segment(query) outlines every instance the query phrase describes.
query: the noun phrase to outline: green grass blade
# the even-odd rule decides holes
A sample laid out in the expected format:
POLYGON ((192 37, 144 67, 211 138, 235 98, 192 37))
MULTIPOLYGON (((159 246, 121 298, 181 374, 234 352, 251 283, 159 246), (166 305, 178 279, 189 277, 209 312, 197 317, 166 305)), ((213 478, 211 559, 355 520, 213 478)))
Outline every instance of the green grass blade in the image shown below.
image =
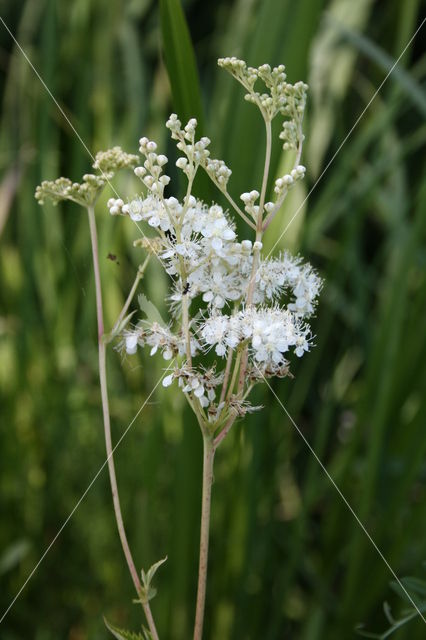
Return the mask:
POLYGON ((414 79, 409 72, 405 71, 400 64, 396 64, 396 60, 390 56, 380 47, 368 38, 357 31, 345 28, 337 22, 334 22, 336 29, 340 31, 344 39, 348 41, 362 53, 374 62, 385 72, 390 74, 390 79, 398 83, 399 87, 403 90, 407 97, 424 117, 426 114, 426 93, 414 79))
POLYGON ((199 79, 195 56, 185 16, 179 0, 160 0, 160 14, 165 60, 172 91, 172 95, 174 107, 179 117, 186 121, 192 117, 197 118, 200 131, 203 126, 203 112, 199 79))

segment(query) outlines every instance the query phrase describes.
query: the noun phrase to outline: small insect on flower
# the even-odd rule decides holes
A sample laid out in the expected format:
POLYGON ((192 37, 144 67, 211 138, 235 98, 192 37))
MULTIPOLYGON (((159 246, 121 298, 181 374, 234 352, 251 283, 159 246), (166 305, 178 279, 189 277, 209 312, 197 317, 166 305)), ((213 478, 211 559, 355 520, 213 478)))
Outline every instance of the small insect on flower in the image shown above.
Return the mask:
POLYGON ((176 236, 168 229, 166 229, 164 233, 165 235, 172 244, 175 244, 176 242, 176 236))

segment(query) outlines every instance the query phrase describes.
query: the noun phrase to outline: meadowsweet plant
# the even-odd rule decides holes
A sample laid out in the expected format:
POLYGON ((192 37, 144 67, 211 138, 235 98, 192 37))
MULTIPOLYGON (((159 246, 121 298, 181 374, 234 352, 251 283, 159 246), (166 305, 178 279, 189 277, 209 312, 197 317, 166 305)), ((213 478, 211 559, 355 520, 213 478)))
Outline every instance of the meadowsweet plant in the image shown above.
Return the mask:
MULTIPOLYGON (((89 210, 97 290, 101 383, 108 452, 111 447, 105 365, 105 343, 118 338, 117 348, 131 355, 148 347, 150 356, 160 353, 168 365, 162 383, 165 387, 178 385, 192 410, 200 428, 203 440, 203 469, 199 571, 193 639, 202 639, 206 592, 212 480, 215 453, 236 421, 252 411, 262 409, 251 404, 250 395, 255 386, 274 376, 290 376, 291 359, 301 357, 311 349, 313 338, 309 324, 322 284, 314 269, 299 256, 292 256, 287 251, 271 258, 263 253, 263 236, 274 217, 278 215, 289 190, 305 176, 305 167, 300 164, 303 141, 302 125, 306 101, 307 84, 288 84, 283 64, 273 68, 266 64, 254 69, 236 58, 222 58, 217 62, 246 89, 245 99, 258 108, 265 123, 266 147, 263 177, 260 186, 240 195, 238 205, 229 189, 232 173, 223 160, 211 158, 209 137, 197 137, 197 121, 193 118, 183 125, 175 113, 165 123, 180 153, 176 166, 185 175, 187 187, 182 202, 168 194, 170 179, 166 172, 167 156, 158 153, 157 144, 144 136, 140 141, 140 153, 145 161, 133 170, 143 183, 142 193, 132 199, 110 198, 108 205, 110 215, 127 217, 139 226, 145 236, 136 243, 145 248, 147 256, 137 273, 135 282, 112 332, 104 335, 93 205, 99 192, 118 168, 135 165, 139 160, 117 149, 98 155, 95 162, 96 176, 85 176, 82 185, 73 184, 62 178, 53 183, 43 183, 36 193, 40 202, 48 196, 54 200, 71 199, 89 210), (131 324, 127 313, 148 259, 154 255, 164 267, 170 282, 169 321, 143 319, 131 324), (272 121, 277 117, 283 120, 279 143, 294 159, 292 171, 275 179, 271 200, 267 199, 272 145, 272 121), (193 192, 194 178, 199 171, 204 171, 229 203, 229 211, 215 203, 203 203, 193 192), (241 239, 236 236, 235 215, 246 223, 246 232, 241 239)), ((139 579, 126 539, 116 489, 114 465, 111 461, 114 504, 122 544, 138 595, 146 613, 149 630, 144 631, 145 637, 158 638, 149 606, 151 580, 160 563, 139 579)), ((119 638, 122 632, 110 627, 119 638)))

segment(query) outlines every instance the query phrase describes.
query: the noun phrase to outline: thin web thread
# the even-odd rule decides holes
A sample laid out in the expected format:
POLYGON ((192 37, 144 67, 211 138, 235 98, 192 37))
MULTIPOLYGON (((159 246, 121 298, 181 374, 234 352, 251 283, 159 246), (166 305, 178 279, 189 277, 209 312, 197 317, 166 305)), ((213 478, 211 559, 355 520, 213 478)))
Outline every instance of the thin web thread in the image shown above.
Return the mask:
POLYGON ((326 476, 340 496, 344 503, 351 513, 355 520, 366 536, 397 582, 400 587, 407 597, 422 620, 426 625, 426 619, 388 561, 347 499, 307 439, 290 414, 261 371, 256 367, 258 371, 283 410, 313 456, 320 466, 326 476))
MULTIPOLYGON (((147 403, 169 368, 163 374, 139 410, 122 435, 110 454, 105 461, 61 527, 52 541, 43 554, 1 618, 0 619, 0 625, 17 600, 24 589, 33 576, 44 559, 60 535, 96 480, 123 439, 147 403)), ((47 85, 38 71, 31 61, 23 48, 15 37, 2 17, 0 15, 0 20, 25 59, 60 112, 92 160, 95 161, 95 158, 86 144, 47 85)), ((100 173, 117 197, 120 196, 111 182, 101 169, 100 173)), ((143 237, 151 244, 149 238, 147 238, 135 220, 134 222, 143 237)))
MULTIPOLYGON (((422 619, 426 625, 426 620, 419 609, 363 524, 311 446, 265 378, 263 378, 317 461, 351 512, 358 524, 364 532, 422 619)), ((273 246, 267 257, 270 255, 298 214, 307 200, 321 180, 341 150, 379 92, 422 27, 426 19, 425 17, 422 22, 403 50, 366 106, 311 189, 273 246)), ((14 36, 1 16, 0 20, 38 78, 73 131, 91 158, 95 159, 93 155, 44 81, 19 43, 14 36)), ((107 463, 108 457, 58 532, 0 620, 1 623, 55 542, 107 463)), ((142 410, 165 375, 168 369, 163 374, 146 400, 125 431, 111 452, 112 455, 142 410)), ((101 173, 115 194, 119 197, 118 192, 102 172, 101 173)), ((138 224, 134 221, 142 236, 146 237, 138 224)))
POLYGON ((290 226, 302 209, 304 205, 334 161, 349 138, 373 102, 405 53, 423 26, 426 21, 425 17, 417 29, 404 48, 367 104, 331 158, 312 187, 287 224, 274 244, 266 257, 268 258, 287 231, 290 226))
POLYGON ((159 379, 144 402, 127 427, 115 445, 110 454, 103 463, 74 507, 58 531, 21 587, 0 619, 0 624, 1 624, 39 567, 57 540, 68 523, 71 519, 86 496, 116 450, 152 396, 162 380, 173 363, 173 361, 159 379))
MULTIPOLYGON (((13 34, 1 16, 0 15, 0 20, 29 65, 56 106, 86 151, 94 163, 95 157, 90 150, 55 97, 42 77, 32 62, 23 48, 13 34)), ((121 198, 114 186, 102 170, 100 169, 100 173, 102 177, 112 190, 117 198, 121 198)), ((152 247, 150 240, 144 233, 136 221, 132 220, 141 234, 147 241, 152 250, 153 254, 159 259, 152 247)))

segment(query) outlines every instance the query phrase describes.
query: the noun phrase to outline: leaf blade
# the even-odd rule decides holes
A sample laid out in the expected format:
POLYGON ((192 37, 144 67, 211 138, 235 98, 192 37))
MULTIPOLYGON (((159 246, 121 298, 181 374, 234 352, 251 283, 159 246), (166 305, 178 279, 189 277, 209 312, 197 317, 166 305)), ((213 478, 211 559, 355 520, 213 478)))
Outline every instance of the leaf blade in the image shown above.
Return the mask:
POLYGON ((179 116, 186 121, 193 117, 197 118, 200 131, 203 127, 203 111, 199 79, 195 55, 190 36, 189 30, 180 0, 160 0, 160 18, 165 60, 171 87, 174 106, 179 116))

